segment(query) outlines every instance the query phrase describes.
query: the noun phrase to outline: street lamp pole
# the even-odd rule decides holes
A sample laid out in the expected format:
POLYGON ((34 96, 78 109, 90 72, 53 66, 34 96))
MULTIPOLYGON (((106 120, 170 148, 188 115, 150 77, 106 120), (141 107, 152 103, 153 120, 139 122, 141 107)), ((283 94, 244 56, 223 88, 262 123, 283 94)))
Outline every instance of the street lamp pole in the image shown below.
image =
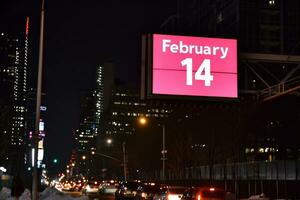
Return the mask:
POLYGON ((40 27, 40 32, 39 51, 38 72, 37 90, 36 103, 36 110, 35 129, 35 133, 33 138, 34 142, 34 155, 32 155, 34 158, 33 168, 32 193, 32 200, 37 200, 38 186, 38 168, 37 164, 38 154, 39 131, 40 113, 41 97, 42 83, 42 79, 43 59, 43 54, 44 26, 44 0, 42 0, 41 16, 40 27))
MULTIPOLYGON (((162 156, 161 158, 162 162, 162 180, 165 180, 165 170, 166 166, 165 166, 167 158, 166 156, 167 152, 166 147, 165 128, 166 130, 165 125, 166 124, 158 124, 158 126, 162 127, 162 152, 161 150, 162 156)), ((139 120, 138 120, 141 125, 143 125, 147 124, 147 119, 144 117, 140 117, 139 120)), ((123 154, 125 152, 123 148, 123 154)), ((125 162, 125 157, 124 159, 124 164, 125 162)), ((125 172, 124 170, 124 174, 125 176, 125 172)), ((124 148, 126 147, 122 147, 124 148)), ((124 165, 125 167, 125 164, 124 165)))
POLYGON ((126 168, 127 170, 126 161, 126 143, 124 142, 122 143, 123 151, 123 165, 124 177, 124 181, 127 181, 127 172, 126 168))
POLYGON ((167 149, 166 151, 165 138, 165 126, 166 125, 162 124, 162 153, 161 151, 162 155, 162 159, 161 157, 162 163, 162 180, 165 180, 165 163, 167 159, 166 157, 167 149))

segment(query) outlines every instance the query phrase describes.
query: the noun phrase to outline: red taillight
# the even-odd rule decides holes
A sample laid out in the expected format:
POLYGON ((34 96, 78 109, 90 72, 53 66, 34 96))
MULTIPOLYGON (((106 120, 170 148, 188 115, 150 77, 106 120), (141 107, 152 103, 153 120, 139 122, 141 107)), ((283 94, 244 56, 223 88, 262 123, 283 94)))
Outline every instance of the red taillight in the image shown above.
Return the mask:
POLYGON ((215 188, 211 188, 208 190, 212 191, 215 191, 215 188))
POLYGON ((200 194, 197 196, 197 200, 201 200, 201 196, 200 194))

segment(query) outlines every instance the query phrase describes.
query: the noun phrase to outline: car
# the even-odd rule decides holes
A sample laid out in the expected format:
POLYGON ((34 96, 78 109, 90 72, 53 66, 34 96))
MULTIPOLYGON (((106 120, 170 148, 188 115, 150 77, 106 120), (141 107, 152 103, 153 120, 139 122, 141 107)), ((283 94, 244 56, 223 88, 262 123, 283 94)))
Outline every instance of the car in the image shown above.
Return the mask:
POLYGON ((153 200, 180 200, 184 192, 187 188, 188 187, 178 186, 165 186, 161 188, 159 193, 155 195, 154 194, 153 200))
POLYGON ((135 198, 137 193, 137 189, 141 184, 140 182, 136 181, 128 181, 124 182, 121 182, 118 187, 115 193, 115 200, 133 199, 135 198))
POLYGON ((99 191, 99 182, 97 181, 88 181, 87 184, 86 182, 82 188, 82 193, 85 194, 94 193, 98 193, 99 191))
POLYGON ((74 184, 73 188, 75 189, 72 189, 76 192, 78 192, 82 190, 83 186, 83 184, 81 180, 76 181, 78 182, 74 182, 74 184))
POLYGON ((227 199, 226 196, 230 196, 222 189, 213 187, 190 187, 192 188, 188 188, 184 193, 181 199, 182 200, 223 200, 227 199))
POLYGON ((144 183, 138 187, 136 197, 135 199, 138 200, 153 200, 154 196, 160 193, 161 185, 157 183, 144 183))
POLYGON ((105 182, 101 184, 100 184, 99 188, 99 192, 104 195, 115 195, 115 193, 117 190, 118 185, 115 181, 111 181, 109 182, 105 182))
POLYGON ((71 183, 67 182, 63 183, 62 187, 62 191, 71 191, 72 187, 71 183))

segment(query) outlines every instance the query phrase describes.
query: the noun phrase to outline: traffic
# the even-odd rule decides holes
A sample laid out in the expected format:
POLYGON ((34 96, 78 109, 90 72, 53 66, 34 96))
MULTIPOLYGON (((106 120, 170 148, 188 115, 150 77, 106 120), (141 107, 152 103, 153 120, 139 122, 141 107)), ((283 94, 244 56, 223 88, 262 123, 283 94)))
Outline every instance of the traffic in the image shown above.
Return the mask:
POLYGON ((51 186, 62 192, 71 194, 70 193, 74 192, 78 195, 82 195, 93 196, 102 197, 101 199, 129 200, 198 200, 236 200, 235 194, 228 192, 221 188, 215 187, 211 185, 209 186, 190 186, 174 185, 156 182, 140 181, 141 180, 129 181, 114 181, 116 180, 102 181, 82 179, 78 180, 74 180, 52 181, 51 186))

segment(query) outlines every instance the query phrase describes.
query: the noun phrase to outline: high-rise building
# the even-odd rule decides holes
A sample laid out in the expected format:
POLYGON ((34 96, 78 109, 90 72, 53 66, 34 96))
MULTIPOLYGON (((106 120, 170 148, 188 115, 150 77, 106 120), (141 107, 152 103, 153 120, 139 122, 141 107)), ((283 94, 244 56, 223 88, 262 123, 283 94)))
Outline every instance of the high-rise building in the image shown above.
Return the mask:
POLYGON ((109 105, 110 100, 111 96, 111 92, 113 87, 113 64, 109 63, 105 63, 102 65, 97 67, 96 69, 95 86, 94 90, 83 92, 81 93, 80 102, 80 125, 78 131, 77 129, 75 135, 77 154, 77 162, 78 172, 85 175, 90 175, 94 173, 91 170, 91 166, 95 159, 88 158, 92 152, 95 153, 98 146, 98 140, 101 140, 101 136, 104 130, 104 117, 109 105))
POLYGON ((90 150, 95 148, 96 130, 96 123, 95 118, 96 108, 95 104, 96 100, 96 95, 95 91, 86 91, 88 92, 83 92, 81 93, 80 102, 80 124, 79 129, 76 135, 78 141, 77 146, 79 152, 90 151, 90 150))
POLYGON ((29 23, 29 19, 27 16, 26 21, 26 25, 25 38, 17 38, 10 35, 6 33, 0 33, 0 65, 1 97, 2 104, 10 107, 11 112, 11 116, 10 127, 7 127, 6 134, 10 134, 10 144, 19 146, 23 144, 25 128, 26 97, 27 87, 27 83, 28 47, 29 43, 28 39, 29 23))
POLYGON ((114 67, 112 63, 105 63, 102 65, 97 67, 96 78, 96 88, 95 92, 96 102, 96 110, 95 121, 97 125, 95 135, 96 136, 103 131, 104 115, 108 108, 110 102, 111 94, 113 88, 114 82, 114 67))
POLYGON ((5 32, 0 32, 0 106, 1 119, 0 126, 1 147, 3 151, 2 158, 5 157, 5 162, 7 165, 9 173, 13 173, 19 169, 24 163, 24 140, 26 128, 26 123, 27 77, 29 42, 29 18, 27 17, 24 24, 24 28, 21 28, 19 34, 15 35, 5 32))
POLYGON ((113 65, 109 63, 106 63, 96 68, 96 85, 95 90, 87 91, 81 93, 80 102, 80 125, 77 138, 78 138, 78 151, 88 151, 91 149, 95 149, 97 136, 100 134, 103 129, 104 119, 105 112, 107 111, 110 100, 112 88, 113 88, 113 65))

